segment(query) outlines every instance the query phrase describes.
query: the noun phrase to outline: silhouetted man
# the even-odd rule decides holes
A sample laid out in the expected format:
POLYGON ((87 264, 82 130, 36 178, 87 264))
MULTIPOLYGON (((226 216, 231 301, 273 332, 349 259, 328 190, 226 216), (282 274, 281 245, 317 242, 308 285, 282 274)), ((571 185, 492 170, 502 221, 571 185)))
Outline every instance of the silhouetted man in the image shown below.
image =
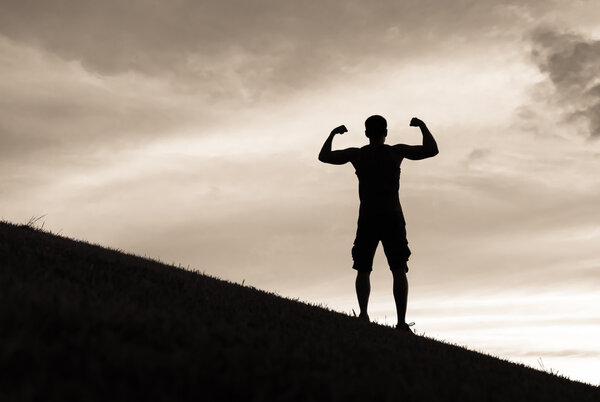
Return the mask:
POLYGON ((384 144, 387 133, 387 122, 382 116, 374 115, 365 120, 365 133, 371 143, 361 148, 350 148, 332 151, 332 142, 335 135, 348 131, 343 125, 333 129, 320 151, 319 160, 326 163, 341 165, 350 162, 354 166, 359 182, 360 209, 356 236, 352 250, 353 268, 357 271, 356 290, 360 311, 360 318, 369 321, 367 309, 370 292, 370 275, 377 246, 381 240, 388 263, 393 274, 393 288, 398 320, 398 329, 412 333, 405 321, 407 303, 408 285, 406 274, 408 270, 407 262, 411 253, 407 242, 404 217, 399 199, 400 165, 403 159, 419 160, 435 156, 439 151, 435 140, 423 121, 413 117, 409 125, 420 128, 423 138, 422 145, 416 146, 401 144, 391 146, 384 144))

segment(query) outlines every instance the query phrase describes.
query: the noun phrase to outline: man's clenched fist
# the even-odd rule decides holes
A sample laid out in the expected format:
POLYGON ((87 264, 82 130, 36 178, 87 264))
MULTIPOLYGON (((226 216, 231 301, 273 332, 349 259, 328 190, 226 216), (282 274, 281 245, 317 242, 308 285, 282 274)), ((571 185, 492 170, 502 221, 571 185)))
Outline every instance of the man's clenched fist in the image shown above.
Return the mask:
POLYGON ((331 134, 342 134, 348 131, 345 125, 342 125, 337 127, 332 130, 331 134))
POLYGON ((421 120, 415 117, 413 117, 410 122, 410 126, 416 127, 420 127, 425 125, 425 123, 421 120))

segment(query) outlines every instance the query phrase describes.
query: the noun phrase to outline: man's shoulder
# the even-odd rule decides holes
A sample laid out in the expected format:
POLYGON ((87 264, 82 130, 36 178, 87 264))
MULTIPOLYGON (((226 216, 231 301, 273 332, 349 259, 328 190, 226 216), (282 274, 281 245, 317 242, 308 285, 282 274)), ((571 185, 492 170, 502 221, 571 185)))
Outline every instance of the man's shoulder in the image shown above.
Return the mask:
POLYGON ((390 145, 390 149, 391 148, 395 150, 398 150, 406 148, 409 145, 401 143, 400 143, 398 144, 390 145))

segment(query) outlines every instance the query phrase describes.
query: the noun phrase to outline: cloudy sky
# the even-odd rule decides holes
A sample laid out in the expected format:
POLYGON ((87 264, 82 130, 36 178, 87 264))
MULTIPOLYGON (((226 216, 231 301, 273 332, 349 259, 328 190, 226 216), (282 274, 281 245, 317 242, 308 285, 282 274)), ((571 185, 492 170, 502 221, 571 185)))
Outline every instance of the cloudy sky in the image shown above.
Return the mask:
MULTIPOLYGON (((403 1, 170 1, 35 1, 3 0, 0 21, 0 219, 18 223, 43 215, 44 228, 65 235, 144 255, 348 313, 356 309, 350 251, 354 236, 358 206, 357 181, 351 166, 328 166, 317 161, 317 153, 331 128, 345 123, 350 132, 334 140, 334 148, 365 145, 364 119, 379 113, 389 119, 388 143, 419 144, 420 131, 407 125, 413 115, 425 120, 439 143, 440 154, 431 160, 403 162, 400 195, 405 212, 411 250, 408 320, 416 321, 417 332, 599 385, 600 381, 600 205, 600 4, 596 1, 407 0, 403 1)), ((369 314, 381 323, 395 323, 390 274, 381 250, 377 253, 369 314)))

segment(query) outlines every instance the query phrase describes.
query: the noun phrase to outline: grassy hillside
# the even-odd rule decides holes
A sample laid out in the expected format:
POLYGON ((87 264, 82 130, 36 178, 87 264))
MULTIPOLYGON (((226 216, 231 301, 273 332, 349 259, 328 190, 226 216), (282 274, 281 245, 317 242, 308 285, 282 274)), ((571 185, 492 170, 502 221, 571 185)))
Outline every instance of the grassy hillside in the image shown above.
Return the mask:
POLYGON ((600 401, 600 389, 421 337, 407 335, 382 326, 364 323, 345 315, 134 256, 56 236, 29 228, 0 222, 0 400, 187 400, 260 401, 264 400, 485 401, 600 401))

